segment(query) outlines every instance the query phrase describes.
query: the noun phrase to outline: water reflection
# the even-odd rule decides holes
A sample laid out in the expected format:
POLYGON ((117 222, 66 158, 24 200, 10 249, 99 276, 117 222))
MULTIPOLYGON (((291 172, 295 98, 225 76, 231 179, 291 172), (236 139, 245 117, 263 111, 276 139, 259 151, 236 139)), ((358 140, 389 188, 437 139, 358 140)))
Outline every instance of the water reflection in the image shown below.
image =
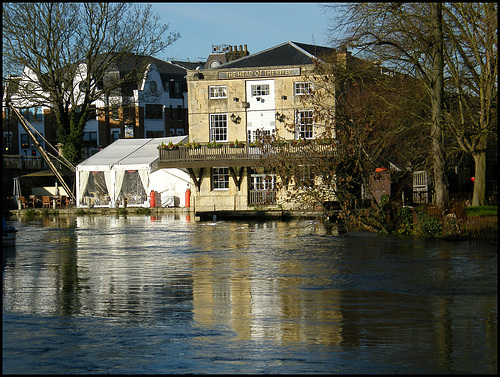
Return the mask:
MULTIPOLYGON (((4 315, 9 314, 104 319, 109 323, 148 326, 159 331, 166 326, 179 325, 196 333, 223 328, 225 336, 188 338, 185 344, 193 349, 190 359, 218 361, 247 365, 261 357, 263 344, 274 344, 270 355, 299 347, 292 364, 308 365, 306 371, 324 371, 325 366, 342 356, 344 365, 336 372, 450 372, 495 373, 497 366, 497 253, 493 246, 380 236, 364 233, 329 237, 337 231, 313 221, 227 222, 195 222, 183 215, 153 216, 48 218, 42 220, 15 224, 20 229, 15 252, 4 257, 3 286, 4 315), (320 353, 310 352, 298 362, 295 358, 307 347, 322 347, 320 353), (235 359, 233 353, 241 352, 242 347, 248 351, 251 359, 235 359), (223 356, 209 344, 228 347, 232 350, 223 356), (326 356, 316 368, 307 361, 326 356)), ((201 366, 200 373, 209 371, 201 366)))

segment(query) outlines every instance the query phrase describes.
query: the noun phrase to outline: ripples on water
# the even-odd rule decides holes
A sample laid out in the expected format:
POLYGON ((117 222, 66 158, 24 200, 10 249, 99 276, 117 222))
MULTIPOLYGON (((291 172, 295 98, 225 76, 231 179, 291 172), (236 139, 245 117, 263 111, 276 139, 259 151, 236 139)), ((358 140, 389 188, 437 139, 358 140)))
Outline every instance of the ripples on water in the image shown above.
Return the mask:
POLYGON ((3 252, 3 373, 451 373, 497 373, 497 250, 493 245, 380 236, 362 233, 336 236, 336 230, 312 221, 226 222, 192 222, 185 216, 163 216, 48 218, 41 221, 13 222, 19 230, 16 248, 3 252))

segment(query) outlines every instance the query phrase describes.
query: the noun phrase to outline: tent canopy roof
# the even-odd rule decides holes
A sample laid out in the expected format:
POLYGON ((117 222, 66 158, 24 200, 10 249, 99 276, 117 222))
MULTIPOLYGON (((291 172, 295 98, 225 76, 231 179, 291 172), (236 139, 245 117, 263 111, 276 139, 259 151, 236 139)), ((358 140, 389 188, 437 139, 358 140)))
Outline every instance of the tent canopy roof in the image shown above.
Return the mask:
POLYGON ((157 148, 162 142, 166 144, 170 142, 176 144, 182 141, 183 143, 187 142, 188 136, 184 136, 157 138, 141 139, 119 139, 110 145, 76 166, 77 170, 89 170, 94 171, 109 170, 114 167, 116 169, 137 169, 143 167, 147 167, 155 163, 159 158, 159 153, 157 148))

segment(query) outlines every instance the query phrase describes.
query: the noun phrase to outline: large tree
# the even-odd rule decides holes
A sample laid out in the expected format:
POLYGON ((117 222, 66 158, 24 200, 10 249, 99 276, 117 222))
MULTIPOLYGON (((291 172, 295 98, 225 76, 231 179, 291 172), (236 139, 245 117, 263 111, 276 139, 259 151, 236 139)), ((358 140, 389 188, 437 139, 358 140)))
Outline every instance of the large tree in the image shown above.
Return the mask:
MULTIPOLYGON (((309 204, 311 208, 322 204, 327 216, 332 216, 338 207, 332 205, 332 201, 340 206, 340 215, 348 218, 346 224, 356 224, 391 232, 391 221, 386 203, 377 201, 371 189, 370 179, 376 168, 398 166, 402 168, 399 178, 405 178, 406 167, 422 165, 430 149, 423 147, 425 136, 429 131, 424 121, 428 115, 423 104, 426 98, 424 90, 417 80, 405 75, 397 75, 381 68, 378 64, 352 57, 346 51, 340 51, 316 61, 314 71, 306 77, 313 85, 309 95, 302 97, 304 108, 314 109, 313 139, 288 142, 263 138, 265 148, 271 149, 264 161, 267 167, 279 176, 278 185, 288 193, 287 201, 291 203, 309 204), (371 199, 372 206, 368 208, 362 197, 371 199)), ((300 118, 286 120, 287 129, 294 134, 303 124, 300 118)))
POLYGON ((443 44, 441 3, 353 3, 334 7, 341 12, 340 22, 331 30, 333 34, 340 31, 341 35, 334 39, 337 43, 341 43, 361 51, 390 67, 419 78, 424 83, 431 101, 430 134, 429 141, 432 147, 434 178, 435 201, 436 205, 444 209, 448 202, 448 184, 446 176, 446 166, 444 136, 443 109, 443 44))
POLYGON ((361 3, 333 6, 334 10, 341 10, 337 25, 330 30, 338 43, 342 42, 378 58, 381 62, 408 73, 421 80, 427 88, 431 104, 430 131, 430 143, 433 147, 435 190, 435 203, 442 208, 446 205, 448 198, 446 171, 448 155, 453 154, 453 145, 445 143, 450 132, 462 150, 471 156, 475 163, 474 205, 486 204, 486 149, 496 138, 497 64, 497 3, 390 3, 361 3))
POLYGON ((474 178, 475 176, 472 205, 478 206, 487 204, 486 191, 486 163, 487 149, 492 145, 496 145, 497 133, 497 93, 498 67, 497 34, 498 16, 496 3, 451 3, 443 8, 444 32, 447 47, 445 53, 446 71, 449 77, 446 87, 448 105, 445 111, 446 123, 461 149, 466 153, 473 157, 475 165, 474 178))
POLYGON ((179 38, 178 32, 168 33, 168 25, 161 24, 158 16, 152 13, 150 5, 127 3, 98 3, 33 2, 29 3, 8 3, 3 5, 3 80, 8 80, 25 72, 22 79, 27 84, 16 93, 33 106, 43 105, 52 109, 58 128, 58 141, 62 143, 65 157, 73 163, 79 162, 82 156, 83 131, 91 109, 91 104, 99 99, 109 98, 126 90, 127 85, 136 82, 143 73, 149 57, 157 54, 179 38), (126 60, 130 68, 121 74, 116 66, 126 60))

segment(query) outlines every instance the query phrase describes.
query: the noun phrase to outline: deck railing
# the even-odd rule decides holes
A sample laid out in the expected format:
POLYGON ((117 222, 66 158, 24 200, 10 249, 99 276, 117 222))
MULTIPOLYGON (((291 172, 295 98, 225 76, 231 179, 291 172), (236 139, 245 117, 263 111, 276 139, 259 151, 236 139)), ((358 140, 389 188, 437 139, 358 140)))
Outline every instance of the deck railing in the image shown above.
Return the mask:
POLYGON ((248 200, 248 204, 251 205, 275 205, 276 203, 276 191, 274 190, 249 190, 248 200))
POLYGON ((295 145, 292 143, 286 143, 275 146, 249 146, 237 147, 225 144, 215 147, 211 147, 203 145, 196 148, 180 146, 175 149, 159 149, 159 154, 160 162, 190 162, 211 161, 216 162, 244 160, 257 160, 279 154, 281 157, 290 157, 308 154, 312 152, 319 153, 323 155, 331 155, 336 153, 336 143, 323 144, 317 143, 309 143, 305 145, 295 145))

